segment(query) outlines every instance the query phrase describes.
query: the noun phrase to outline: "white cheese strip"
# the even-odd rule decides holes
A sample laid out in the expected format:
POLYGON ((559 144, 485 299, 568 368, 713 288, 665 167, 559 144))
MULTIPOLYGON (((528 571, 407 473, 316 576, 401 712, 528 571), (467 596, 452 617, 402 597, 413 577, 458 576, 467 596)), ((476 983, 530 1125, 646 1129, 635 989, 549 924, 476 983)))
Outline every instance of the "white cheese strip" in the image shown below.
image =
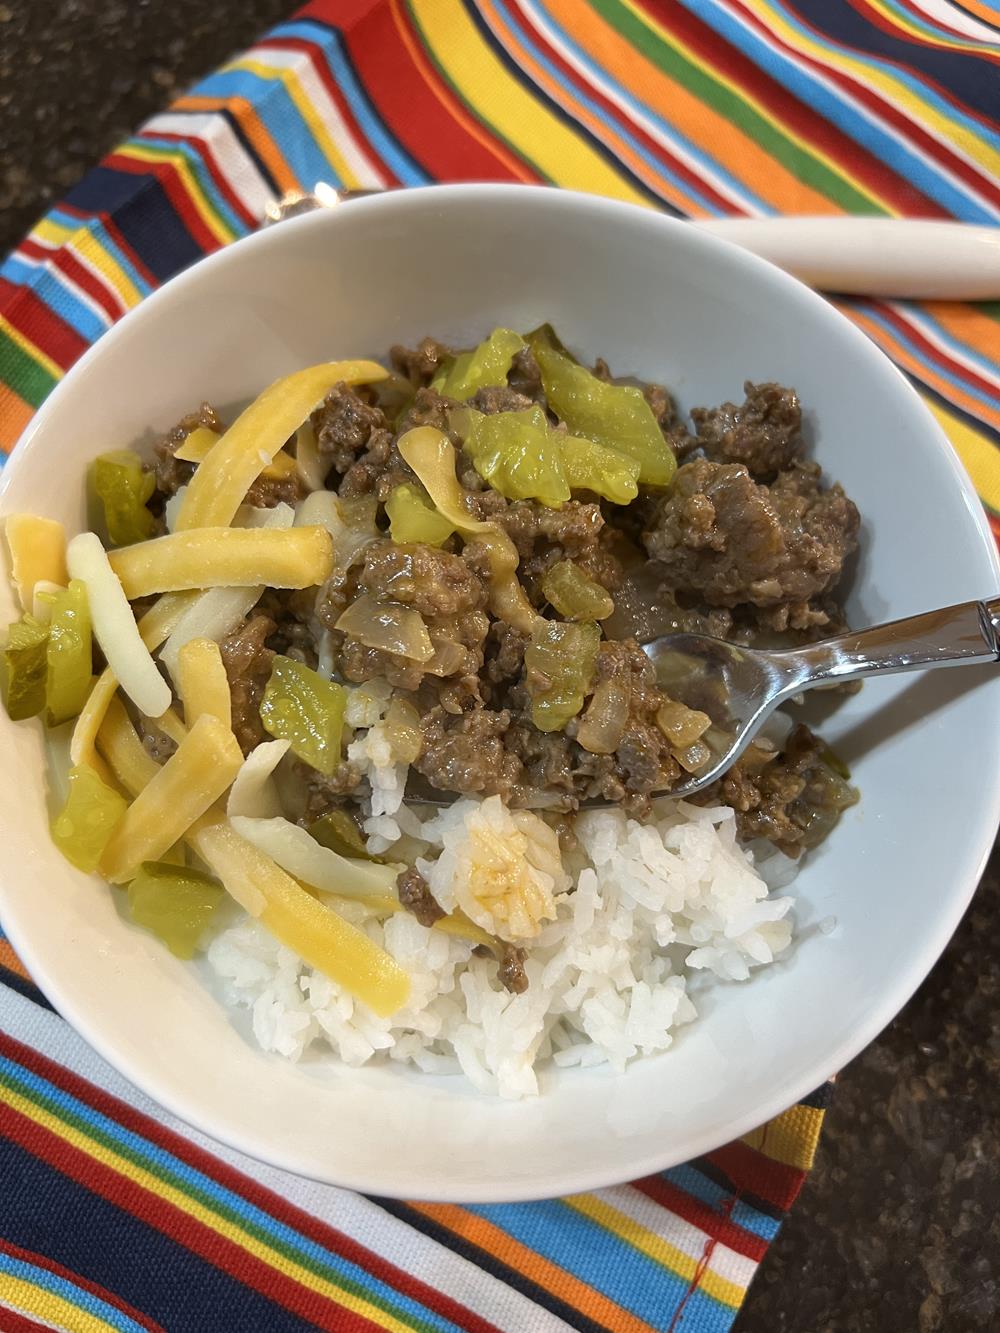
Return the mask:
POLYGON ((235 832, 269 856, 283 869, 297 880, 326 892, 355 897, 387 894, 395 897, 397 877, 400 867, 367 862, 343 857, 318 843, 306 830, 283 818, 262 819, 231 815, 230 823, 235 832))
POLYGON ((195 638, 208 638, 221 643, 243 620, 263 594, 263 585, 247 588, 214 588, 200 594, 180 618, 160 652, 160 659, 176 682, 178 655, 184 644, 195 638))
POLYGON ((290 747, 289 740, 275 740, 257 745, 246 758, 231 788, 227 804, 228 817, 241 816, 263 819, 281 817, 283 812, 279 795, 272 774, 290 747))

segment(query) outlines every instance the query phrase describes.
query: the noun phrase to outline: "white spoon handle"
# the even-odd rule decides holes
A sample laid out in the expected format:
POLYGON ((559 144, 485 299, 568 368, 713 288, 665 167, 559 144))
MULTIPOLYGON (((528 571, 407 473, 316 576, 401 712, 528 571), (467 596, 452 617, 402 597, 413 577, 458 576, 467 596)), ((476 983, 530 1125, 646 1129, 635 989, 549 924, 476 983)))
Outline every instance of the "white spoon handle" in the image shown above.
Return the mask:
POLYGON ((978 300, 1000 298, 1000 228, 943 221, 853 217, 772 217, 760 219, 697 220, 696 225, 769 260, 815 288, 842 293, 920 299, 978 300))

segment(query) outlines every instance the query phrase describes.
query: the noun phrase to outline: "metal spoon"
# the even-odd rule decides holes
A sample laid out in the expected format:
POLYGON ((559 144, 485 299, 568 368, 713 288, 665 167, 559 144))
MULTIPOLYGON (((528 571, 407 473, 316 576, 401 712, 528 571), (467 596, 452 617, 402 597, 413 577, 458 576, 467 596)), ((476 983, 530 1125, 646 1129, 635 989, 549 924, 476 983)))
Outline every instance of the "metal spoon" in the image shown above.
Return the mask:
MULTIPOLYGON (((867 677, 911 671, 1000 661, 1000 598, 996 599, 960 604, 832 638, 800 648, 774 651, 746 648, 701 634, 668 634, 642 645, 660 675, 668 675, 672 689, 680 663, 683 675, 710 685, 724 699, 729 718, 726 747, 717 749, 710 765, 663 794, 678 798, 690 796, 719 779, 745 751, 766 720, 780 704, 808 689, 867 677)), ((440 806, 451 804, 459 797, 420 784, 409 789, 408 796, 416 802, 440 806)), ((586 808, 610 808, 614 802, 587 799, 586 808)))

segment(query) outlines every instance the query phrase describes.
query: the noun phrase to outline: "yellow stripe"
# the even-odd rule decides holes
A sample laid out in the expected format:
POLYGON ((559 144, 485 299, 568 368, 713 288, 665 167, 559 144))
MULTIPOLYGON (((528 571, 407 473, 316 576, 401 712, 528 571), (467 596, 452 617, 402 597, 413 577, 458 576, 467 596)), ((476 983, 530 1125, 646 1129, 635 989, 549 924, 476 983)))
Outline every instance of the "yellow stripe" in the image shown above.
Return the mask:
POLYGON ((85 227, 74 227, 44 218, 37 223, 32 232, 31 236, 47 243, 63 246, 71 241, 71 247, 79 257, 96 269, 129 307, 136 305, 142 299, 142 295, 124 269, 101 245, 97 238, 85 227))
POLYGON ((942 32, 929 32, 908 17, 888 8, 882 0, 868 0, 871 7, 881 13, 888 22, 899 29, 922 40, 921 44, 926 43, 936 47, 956 50, 981 57, 989 49, 984 42, 979 44, 942 32))
MULTIPOLYGON (((583 1194, 565 1198, 565 1203, 612 1232, 634 1248, 688 1282, 695 1276, 699 1262, 593 1194, 583 1194)), ((699 1277, 698 1288, 720 1302, 734 1308, 739 1307, 745 1296, 747 1289, 720 1276, 707 1266, 699 1277)))
POLYGON ((872 192, 865 184, 846 171, 843 166, 806 138, 802 137, 755 98, 749 89, 731 80, 714 66, 702 60, 695 51, 656 21, 651 15, 628 0, 621 0, 622 5, 631 11, 636 20, 656 33, 663 42, 683 55, 685 59, 708 76, 714 82, 727 89, 740 101, 753 108, 755 112, 788 141, 816 161, 821 163, 833 174, 847 183, 856 192, 863 195, 880 208, 894 215, 898 212, 888 202, 872 192))
POLYGON ((996 512, 1000 514, 1000 450, 997 445, 940 404, 936 399, 922 395, 926 404, 938 421, 969 474, 977 492, 986 504, 996 512))
POLYGON ((312 1273, 271 1247, 251 1236, 237 1225, 209 1210, 181 1190, 120 1156, 116 1153, 7 1087, 0 1089, 0 1098, 30 1120, 40 1125, 108 1168, 136 1183, 152 1195, 167 1202, 304 1287, 325 1297, 373 1323, 388 1333, 412 1333, 412 1325, 402 1323, 373 1304, 312 1273))
POLYGON ((61 379, 65 372, 56 363, 8 322, 4 317, 0 314, 0 329, 27 355, 55 379, 61 379))
POLYGON ((93 1314, 87 1312, 71 1301, 43 1289, 29 1280, 5 1274, 2 1280, 2 1298, 6 1303, 25 1316, 42 1320, 65 1333, 115 1333, 115 1326, 93 1314))
POLYGON ((648 206, 648 199, 632 187, 625 177, 517 82, 480 36, 460 0, 411 0, 411 9, 431 51, 474 115, 487 122, 516 152, 535 165, 539 173, 563 187, 574 188, 648 206))
POLYGON ((772 6, 768 6, 765 22, 797 51, 810 53, 823 63, 854 76, 861 82, 879 88, 891 103, 907 110, 912 119, 934 129, 946 145, 957 146, 994 176, 1000 174, 1000 152, 991 147, 988 139, 979 137, 967 126, 954 117, 945 114, 913 92, 904 82, 873 63, 859 60, 810 38, 782 19, 772 6))
POLYGON ((30 235, 34 237, 56 245, 61 245, 80 228, 73 225, 56 222, 49 218, 42 218, 37 222, 30 235))
POLYGON ((357 188, 361 183, 356 173, 351 167, 319 116, 313 104, 303 90, 293 71, 287 68, 269 65, 250 59, 240 59, 222 67, 226 69, 240 69, 249 71, 264 79, 280 81, 308 127, 310 132, 334 169, 337 175, 347 188, 357 188))
POLYGON ((799 1170, 808 1171, 812 1166, 823 1123, 823 1112, 814 1108, 803 1106, 795 1106, 744 1137, 743 1142, 774 1160, 799 1170))
POLYGON ((153 149, 131 142, 119 150, 122 155, 150 163, 170 163, 181 177, 190 200, 204 223, 220 242, 224 244, 234 239, 235 233, 226 226, 207 200, 204 190, 184 154, 163 149, 153 149))

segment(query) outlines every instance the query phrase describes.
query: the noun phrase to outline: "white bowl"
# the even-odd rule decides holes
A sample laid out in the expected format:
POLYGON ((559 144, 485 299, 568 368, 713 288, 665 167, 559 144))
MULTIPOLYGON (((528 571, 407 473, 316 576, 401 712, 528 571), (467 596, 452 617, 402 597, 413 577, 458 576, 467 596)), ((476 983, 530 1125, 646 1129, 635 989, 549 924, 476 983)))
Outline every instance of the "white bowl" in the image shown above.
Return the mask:
MULTIPOLYGON (((119 916, 108 888, 68 867, 48 841, 40 728, 0 721, 6 780, 0 812, 0 918, 47 997, 96 1049, 142 1089, 188 1122, 253 1156, 318 1179, 379 1194, 448 1200, 518 1200, 580 1191, 648 1174, 707 1151, 750 1130, 816 1087, 860 1051, 904 1004, 944 947, 976 887, 997 824, 1000 688, 992 673, 968 669, 872 683, 825 721, 823 732, 849 760, 863 796, 797 880, 799 938, 791 957, 745 985, 718 985, 704 998, 702 1018, 664 1055, 635 1063, 623 1076, 604 1071, 545 1073, 542 1096, 519 1104, 488 1100, 457 1078, 433 1078, 400 1069, 285 1063, 252 1047, 197 974, 119 916)), ((96 454, 168 427, 204 398, 224 406, 250 397, 283 372, 333 357, 377 354, 427 333, 468 343, 498 323, 524 329, 549 319, 570 345, 628 372, 668 383, 684 408, 740 397, 744 378, 795 385, 805 403, 816 456, 861 506, 864 541, 848 609, 859 626, 997 592, 998 558, 973 489, 941 432, 903 378, 868 340, 819 297, 762 261, 656 213, 578 195, 500 185, 397 192, 282 224, 202 262, 143 303, 75 367, 38 413, 3 477, 1 511, 36 511, 82 526, 85 464, 96 454)))

